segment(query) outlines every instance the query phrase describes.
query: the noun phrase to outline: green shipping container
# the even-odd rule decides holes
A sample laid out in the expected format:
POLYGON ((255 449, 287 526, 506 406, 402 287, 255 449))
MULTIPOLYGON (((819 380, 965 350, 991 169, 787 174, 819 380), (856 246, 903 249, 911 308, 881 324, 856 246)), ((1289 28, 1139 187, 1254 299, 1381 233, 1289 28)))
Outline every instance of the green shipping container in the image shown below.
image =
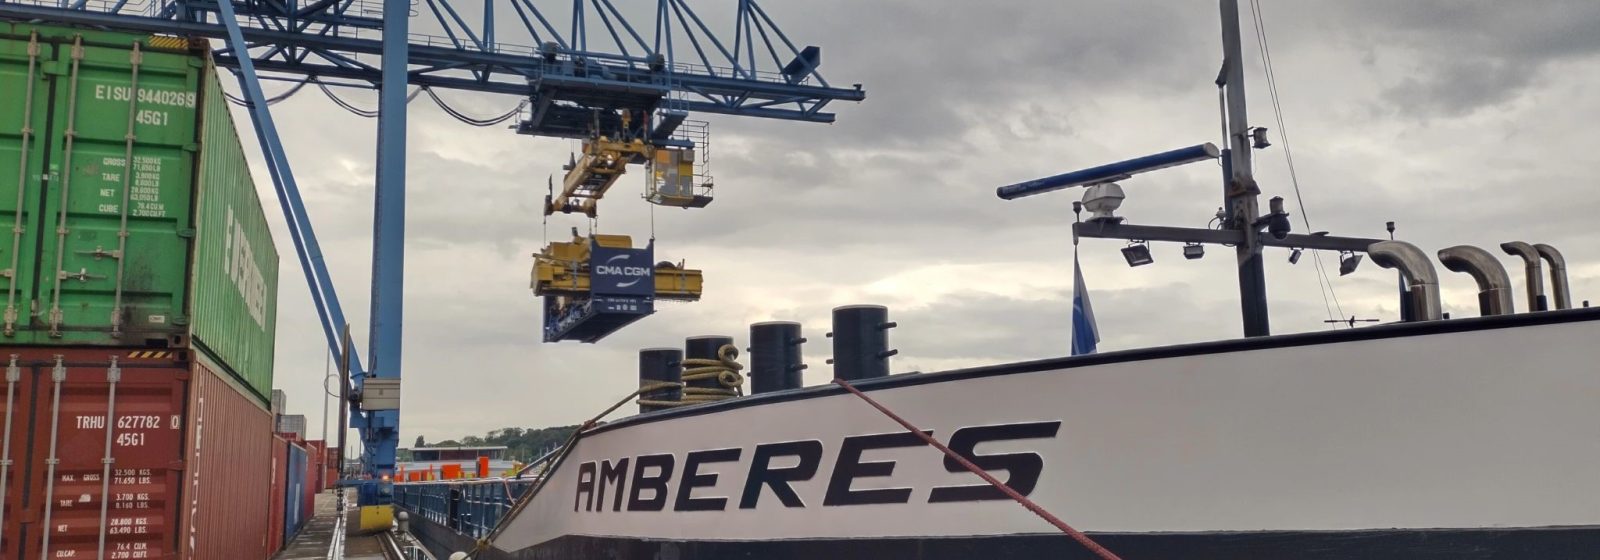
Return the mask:
POLYGON ((0 222, 10 222, 11 240, 0 239, 0 284, 5 291, 2 345, 194 347, 211 355, 265 399, 271 388, 279 259, 209 52, 179 38, 8 23, 0 25, 0 222))

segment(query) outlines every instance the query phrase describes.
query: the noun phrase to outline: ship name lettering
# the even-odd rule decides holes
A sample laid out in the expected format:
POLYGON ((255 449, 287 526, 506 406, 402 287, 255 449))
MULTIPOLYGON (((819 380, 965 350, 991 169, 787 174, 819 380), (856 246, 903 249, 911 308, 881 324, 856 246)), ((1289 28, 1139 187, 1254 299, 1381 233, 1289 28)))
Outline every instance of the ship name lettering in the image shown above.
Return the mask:
MULTIPOLYGON (((914 480, 904 477, 894 485, 896 460, 864 460, 863 455, 872 450, 924 447, 928 444, 912 432, 894 432, 846 436, 838 443, 831 470, 821 474, 826 446, 821 440, 799 440, 756 444, 753 449, 725 448, 693 450, 683 454, 660 453, 585 462, 578 466, 573 512, 727 511, 731 501, 738 510, 754 510, 765 500, 790 508, 803 508, 812 503, 827 507, 910 503, 917 489, 914 480), (735 495, 717 496, 714 489, 723 476, 743 476, 742 484, 731 486, 735 495), (826 484, 805 484, 821 475, 826 476, 826 484)), ((1044 456, 1032 451, 978 454, 975 449, 985 443, 1056 438, 1061 420, 962 427, 952 432, 946 444, 951 450, 1003 481, 1007 486, 1026 497, 1035 489, 1044 468, 1044 456)), ((929 487, 926 503, 965 502, 1008 499, 1002 491, 986 484, 929 487)), ((952 457, 942 457, 942 467, 948 473, 963 474, 967 470, 952 457)))

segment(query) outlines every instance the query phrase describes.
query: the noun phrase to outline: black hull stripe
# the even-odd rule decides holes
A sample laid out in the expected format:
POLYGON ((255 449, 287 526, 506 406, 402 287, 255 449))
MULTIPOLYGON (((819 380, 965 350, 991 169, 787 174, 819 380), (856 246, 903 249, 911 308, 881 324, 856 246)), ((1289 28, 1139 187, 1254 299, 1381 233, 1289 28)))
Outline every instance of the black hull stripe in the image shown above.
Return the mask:
MULTIPOLYGON (((1238 560, 1267 559, 1476 560, 1525 559, 1551 560, 1600 558, 1600 527, 1557 527, 1547 528, 1173 533, 1089 533, 1095 540, 1127 560, 1238 560)), ((1094 559, 1092 554, 1062 534, 973 537, 690 542, 618 538, 567 536, 513 554, 491 549, 474 556, 474 560, 703 560, 739 559, 762 560, 953 560, 1094 559)), ((453 552, 470 550, 473 543, 430 522, 414 523, 414 531, 440 559, 453 552)))

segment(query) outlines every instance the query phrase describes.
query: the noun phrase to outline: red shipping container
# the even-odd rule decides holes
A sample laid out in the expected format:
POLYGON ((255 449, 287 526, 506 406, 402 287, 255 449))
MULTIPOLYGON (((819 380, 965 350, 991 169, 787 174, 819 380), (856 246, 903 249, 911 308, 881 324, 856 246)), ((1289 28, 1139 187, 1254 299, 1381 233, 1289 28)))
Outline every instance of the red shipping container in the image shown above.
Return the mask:
POLYGON ((283 547, 285 539, 285 515, 287 486, 288 442, 273 434, 271 445, 272 449, 271 492, 268 510, 268 553, 275 553, 283 547))
POLYGON ((268 553, 268 513, 262 505, 269 502, 271 485, 271 413, 245 394, 243 389, 202 356, 197 355, 189 408, 190 435, 187 448, 190 463, 184 518, 184 557, 199 560, 222 558, 265 558, 268 553))
POLYGON ((311 464, 307 467, 312 470, 307 478, 308 484, 315 492, 321 492, 325 487, 326 458, 327 454, 325 441, 321 440, 306 441, 308 450, 308 460, 311 464))
POLYGON ((320 487, 313 484, 313 479, 318 476, 320 469, 311 458, 318 455, 308 448, 302 487, 302 506, 301 519, 307 522, 312 518, 315 512, 315 496, 320 491, 320 487))
POLYGON ((269 481, 252 472, 267 451, 264 442, 271 426, 267 412, 208 367, 188 364, 188 351, 100 348, 8 347, 11 401, 0 402, 0 414, 11 419, 11 429, 0 447, 13 462, 0 495, 5 518, 0 523, 0 558, 99 558, 103 534, 106 558, 265 558, 265 527, 253 527, 251 506, 265 500, 269 481))

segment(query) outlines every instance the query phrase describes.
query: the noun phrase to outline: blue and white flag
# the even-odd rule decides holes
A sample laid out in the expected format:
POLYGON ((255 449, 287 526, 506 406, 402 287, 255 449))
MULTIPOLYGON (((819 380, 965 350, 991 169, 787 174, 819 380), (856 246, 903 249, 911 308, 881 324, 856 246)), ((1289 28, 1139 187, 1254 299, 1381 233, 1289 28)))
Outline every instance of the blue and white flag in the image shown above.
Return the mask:
POLYGON ((1071 355, 1094 354, 1100 339, 1093 311, 1075 251, 1074 258, 1074 285, 1073 298, 1071 355))

